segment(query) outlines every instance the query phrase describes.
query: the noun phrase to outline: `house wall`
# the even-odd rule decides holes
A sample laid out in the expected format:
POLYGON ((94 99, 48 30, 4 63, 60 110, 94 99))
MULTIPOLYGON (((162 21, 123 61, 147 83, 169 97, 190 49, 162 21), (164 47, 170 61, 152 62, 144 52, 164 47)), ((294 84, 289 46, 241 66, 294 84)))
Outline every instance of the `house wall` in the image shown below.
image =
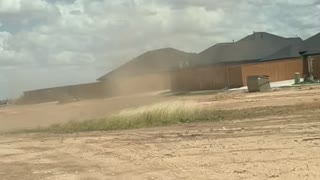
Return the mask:
MULTIPOLYGON (((313 77, 316 79, 320 79, 320 55, 312 55, 314 56, 310 56, 314 59, 313 62, 313 77)), ((303 75, 310 76, 309 72, 308 61, 309 56, 303 56, 303 75)))
POLYGON ((214 65, 216 66, 211 66, 192 68, 185 69, 179 70, 173 73, 172 78, 172 90, 177 91, 190 91, 203 90, 222 89, 228 87, 232 87, 236 86, 241 83, 242 79, 241 78, 241 70, 240 66, 230 66, 230 67, 223 65, 214 65), (229 80, 232 76, 232 80, 230 82, 229 80))
POLYGON ((242 71, 242 66, 240 65, 228 65, 227 64, 226 69, 228 73, 228 78, 227 76, 229 88, 236 88, 241 87, 243 86, 242 71))
POLYGON ((57 101, 69 100, 74 99, 87 99, 104 97, 106 93, 105 88, 103 83, 97 82, 96 83, 84 84, 75 85, 67 86, 42 89, 30 91, 26 91, 23 96, 19 101, 18 103, 28 104, 41 103, 57 101))
POLYGON ((313 75, 315 79, 320 79, 320 55, 316 55, 318 56, 311 56, 314 58, 313 63, 313 75))
MULTIPOLYGON (((207 90, 222 89, 226 87, 231 88, 235 88, 245 86, 247 85, 247 76, 258 75, 265 75, 269 76, 270 81, 280 81, 284 80, 293 79, 295 72, 300 72, 302 75, 303 64, 301 58, 296 58, 292 59, 288 59, 275 61, 255 63, 253 64, 231 65, 212 65, 204 67, 197 67, 185 69, 180 70, 173 73, 172 80, 172 90, 177 91, 186 91, 207 90)), ((319 76, 320 74, 320 61, 318 61, 319 69, 319 76)))
POLYGON ((303 69, 302 67, 303 70, 303 74, 302 72, 303 76, 309 76, 310 74, 309 75, 308 65, 308 61, 306 56, 303 56, 302 59, 303 62, 302 63, 303 69))
POLYGON ((171 89, 171 73, 169 72, 163 72, 161 73, 153 73, 141 75, 131 76, 116 76, 110 77, 104 81, 103 82, 107 92, 108 92, 108 96, 117 96, 134 94, 146 92, 156 91, 167 90, 171 89))
POLYGON ((299 72, 302 76, 303 74, 303 62, 301 58, 297 58, 293 59, 280 60, 276 61, 266 62, 251 64, 246 64, 242 65, 242 77, 243 85, 247 85, 247 78, 248 76, 257 75, 265 75, 269 76, 269 80, 272 82, 276 81, 280 81, 287 80, 295 78, 294 77, 295 72, 299 72))

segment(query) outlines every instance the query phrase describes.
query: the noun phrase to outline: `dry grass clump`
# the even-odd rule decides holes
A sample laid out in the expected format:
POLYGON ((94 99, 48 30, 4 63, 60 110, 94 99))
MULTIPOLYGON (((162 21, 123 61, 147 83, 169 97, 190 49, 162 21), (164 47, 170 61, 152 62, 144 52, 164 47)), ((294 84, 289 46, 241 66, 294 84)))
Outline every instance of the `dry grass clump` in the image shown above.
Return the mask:
POLYGON ((209 120, 207 119, 218 120, 210 115, 210 111, 204 107, 195 102, 191 101, 172 101, 168 102, 162 103, 130 109, 124 110, 119 112, 104 119, 94 120, 89 120, 81 122, 74 122, 74 121, 64 124, 59 124, 53 125, 48 128, 44 129, 39 129, 36 131, 63 132, 73 132, 94 131, 128 129, 162 126, 176 124, 192 122, 198 121, 209 120))
POLYGON ((41 128, 24 131, 22 132, 43 132, 66 133, 93 131, 103 131, 114 130, 131 129, 153 127, 187 123, 202 122, 211 122, 223 120, 235 120, 248 119, 262 117, 285 115, 298 113, 299 111, 314 110, 320 110, 320 103, 294 105, 290 106, 281 106, 259 107, 247 109, 233 110, 216 110, 209 106, 205 106, 193 101, 172 101, 168 102, 135 108, 124 110, 103 119, 94 120, 90 120, 79 122, 72 121, 65 124, 59 124, 53 125, 47 128, 41 128))

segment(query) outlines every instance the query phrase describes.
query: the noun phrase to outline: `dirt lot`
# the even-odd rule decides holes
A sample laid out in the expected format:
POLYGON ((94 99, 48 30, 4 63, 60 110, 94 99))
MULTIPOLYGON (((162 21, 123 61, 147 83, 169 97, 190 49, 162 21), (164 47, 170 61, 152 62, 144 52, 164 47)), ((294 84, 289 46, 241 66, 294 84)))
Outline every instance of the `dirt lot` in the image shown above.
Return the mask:
MULTIPOLYGON (((4 134, 0 136, 0 179, 53 179, 125 179, 265 179, 320 179, 320 107, 315 106, 311 109, 290 114, 270 115, 265 117, 208 123, 192 124, 168 127, 125 131, 70 134, 4 134)), ((209 95, 174 97, 155 97, 134 103, 125 103, 125 106, 120 105, 115 110, 147 103, 156 102, 176 98, 183 100, 193 100, 217 109, 231 109, 238 110, 256 107, 276 106, 301 105, 319 104, 320 89, 316 87, 306 87, 263 93, 252 94, 235 92, 209 95)), ((10 129, 2 127, 8 125, 13 129, 38 126, 53 123, 55 118, 51 118, 44 113, 40 115, 33 112, 42 112, 44 107, 58 118, 60 111, 78 114, 90 106, 84 116, 88 118, 92 114, 104 117, 103 108, 96 108, 102 105, 106 108, 107 104, 112 105, 108 100, 73 103, 66 105, 52 105, 24 107, 11 107, 1 111, 0 126, 3 131, 10 129), (17 123, 21 123, 21 126, 13 126, 17 123), (45 122, 41 124, 41 117, 45 122), (98 115, 93 112, 101 112, 98 115), (33 118, 38 119, 32 122, 33 118), (13 122, 9 122, 10 117, 13 122)), ((61 116, 60 123, 69 119, 61 116)))
POLYGON ((64 104, 59 104, 56 102, 33 105, 15 106, 11 106, 3 108, 0 108, 0 132, 41 127, 48 126, 57 123, 61 123, 71 121, 80 121, 101 118, 103 118, 113 113, 123 109, 141 106, 164 101, 170 98, 168 97, 149 95, 142 96, 138 96, 124 97, 119 97, 110 99, 94 100, 81 101, 72 103, 64 104))

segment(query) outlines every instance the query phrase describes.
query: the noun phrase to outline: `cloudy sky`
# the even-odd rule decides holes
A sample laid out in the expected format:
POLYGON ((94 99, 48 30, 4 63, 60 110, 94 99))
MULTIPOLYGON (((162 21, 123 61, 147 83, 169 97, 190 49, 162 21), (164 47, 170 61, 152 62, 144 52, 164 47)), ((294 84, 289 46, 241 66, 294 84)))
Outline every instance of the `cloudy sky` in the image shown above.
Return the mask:
POLYGON ((165 47, 171 47, 190 52, 198 52, 218 42, 237 40, 255 31, 265 31, 286 37, 295 36, 306 38, 320 31, 320 0, 274 0, 270 1, 262 0, 130 0, 0 0, 0 98, 17 96, 24 90, 54 86, 95 81, 95 79, 117 66, 148 50, 165 47))

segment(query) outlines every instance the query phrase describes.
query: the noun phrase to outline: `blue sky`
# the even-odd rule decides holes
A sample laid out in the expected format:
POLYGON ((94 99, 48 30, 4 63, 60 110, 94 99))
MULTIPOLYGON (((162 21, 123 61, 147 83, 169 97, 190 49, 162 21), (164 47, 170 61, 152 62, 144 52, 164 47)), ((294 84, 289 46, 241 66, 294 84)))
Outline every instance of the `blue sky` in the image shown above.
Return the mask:
POLYGON ((286 37, 293 37, 298 36, 306 38, 319 32, 320 22, 320 0, 274 0, 270 1, 260 0, 230 0, 226 1, 216 0, 119 0, 115 1, 107 0, 0 0, 0 98, 18 96, 25 90, 94 81, 100 76, 121 64, 146 51, 164 47, 171 47, 190 52, 198 52, 218 42, 237 40, 255 31, 265 31, 286 37))

